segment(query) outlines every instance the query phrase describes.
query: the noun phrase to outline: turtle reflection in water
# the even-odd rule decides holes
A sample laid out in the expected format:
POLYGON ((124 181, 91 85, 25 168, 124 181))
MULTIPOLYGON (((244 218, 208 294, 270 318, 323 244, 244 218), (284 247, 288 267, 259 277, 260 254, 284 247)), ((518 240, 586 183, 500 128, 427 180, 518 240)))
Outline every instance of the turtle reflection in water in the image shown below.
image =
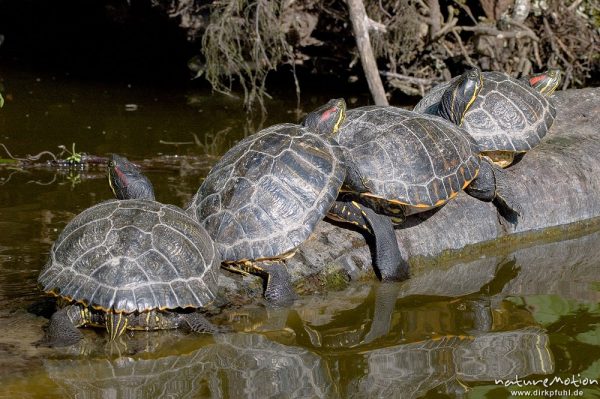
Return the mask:
POLYGON ((45 360, 44 365, 49 377, 71 397, 164 398, 195 398, 199 397, 264 399, 269 398, 312 398, 335 397, 335 388, 325 362, 317 355, 303 348, 283 345, 256 334, 222 334, 214 337, 215 342, 192 352, 150 359, 146 358, 122 357, 117 359, 45 360))
POLYGON ((107 201, 91 207, 75 217, 64 229, 52 247, 49 260, 37 279, 44 291, 58 296, 64 306, 53 315, 48 330, 48 342, 53 345, 69 345, 81 340, 82 334, 76 327, 87 326, 106 327, 111 341, 127 330, 153 330, 183 327, 200 332, 216 332, 216 328, 199 313, 192 310, 208 305, 216 296, 218 271, 220 259, 211 239, 202 227, 179 208, 154 201, 152 185, 128 159, 113 154, 109 163, 108 174, 111 188, 118 200, 107 201))
POLYGON ((511 331, 487 333, 467 339, 451 336, 387 348, 374 350, 364 354, 368 365, 366 375, 351 382, 350 390, 358 397, 392 397, 401 391, 406 398, 416 398, 421 397, 434 388, 442 386, 450 394, 460 396, 467 388, 463 384, 467 382, 492 382, 497 379, 513 379, 516 374, 520 378, 532 375, 545 375, 552 374, 554 370, 553 358, 548 346, 549 339, 546 333, 538 328, 533 327, 511 331))

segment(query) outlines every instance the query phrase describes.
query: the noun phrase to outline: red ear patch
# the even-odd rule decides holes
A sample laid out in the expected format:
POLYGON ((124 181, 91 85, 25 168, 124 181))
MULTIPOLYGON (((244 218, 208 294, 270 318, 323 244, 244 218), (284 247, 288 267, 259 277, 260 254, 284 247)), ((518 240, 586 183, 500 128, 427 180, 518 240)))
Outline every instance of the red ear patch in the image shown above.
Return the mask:
POLYGON ((114 168, 114 169, 119 179, 119 180, 124 187, 128 185, 128 180, 126 175, 117 167, 114 168))
POLYGON ((534 86, 535 85, 541 81, 547 76, 543 75, 539 75, 541 76, 536 76, 529 79, 530 85, 534 86))
POLYGON ((331 109, 326 110, 321 116, 319 120, 319 122, 324 122, 328 120, 335 111, 332 107, 331 109))

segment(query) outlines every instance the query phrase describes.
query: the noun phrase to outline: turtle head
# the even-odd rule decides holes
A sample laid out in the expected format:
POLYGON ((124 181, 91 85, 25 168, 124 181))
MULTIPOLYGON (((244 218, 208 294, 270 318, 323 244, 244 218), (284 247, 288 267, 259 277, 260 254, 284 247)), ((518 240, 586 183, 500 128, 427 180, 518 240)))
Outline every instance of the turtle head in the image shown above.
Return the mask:
POLYGON ((539 93, 543 95, 548 97, 552 95, 559 85, 561 81, 562 75, 562 71, 557 68, 551 68, 544 72, 537 74, 532 75, 527 79, 532 88, 536 89, 539 93))
POLYGON ((345 118, 346 112, 346 104, 344 99, 332 99, 322 106, 312 111, 302 120, 302 126, 306 127, 320 134, 329 135, 331 136, 336 134, 345 118))
POLYGON ((465 114, 474 102, 483 86, 483 80, 481 72, 478 68, 473 68, 463 74, 451 85, 447 88, 442 97, 438 111, 438 115, 460 126, 462 124, 465 114))
POLYGON ((114 195, 120 200, 129 199, 144 199, 153 200, 155 199, 152 185, 148 178, 141 173, 135 164, 131 162, 126 158, 112 153, 108 163, 108 178, 110 187, 114 195))

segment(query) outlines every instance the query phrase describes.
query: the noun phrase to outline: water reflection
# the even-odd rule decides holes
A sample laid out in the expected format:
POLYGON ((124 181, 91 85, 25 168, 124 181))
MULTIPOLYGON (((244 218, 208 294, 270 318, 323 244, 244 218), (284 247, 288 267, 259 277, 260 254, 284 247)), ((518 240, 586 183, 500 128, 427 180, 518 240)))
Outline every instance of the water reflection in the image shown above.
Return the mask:
POLYGON ((553 359, 548 347, 548 336, 540 329, 530 328, 521 330, 484 334, 466 339, 459 337, 447 337, 372 351, 367 354, 368 370, 365 376, 352 384, 357 390, 354 397, 392 397, 402 391, 402 398, 417 398, 440 385, 447 394, 459 395, 464 382, 491 381, 495 379, 508 379, 518 375, 523 377, 550 374, 554 369, 553 359))
POLYGON ((60 387, 68 398, 137 398, 141 397, 164 398, 210 397, 215 398, 276 398, 287 397, 300 398, 349 396, 354 397, 395 397, 400 391, 405 398, 419 397, 437 386, 453 394, 467 382, 486 381, 518 375, 524 377, 534 374, 540 375, 552 373, 554 368, 551 354, 548 348, 548 337, 541 329, 529 328, 520 330, 484 334, 474 337, 451 336, 368 351, 361 355, 362 362, 356 359, 336 359, 324 353, 319 354, 300 347, 283 345, 258 334, 228 334, 214 337, 214 342, 190 352, 150 358, 142 356, 122 356, 115 359, 76 359, 44 360, 44 367, 50 379, 60 387))
POLYGON ((61 387, 68 397, 79 398, 177 398, 200 397, 223 398, 275 398, 334 397, 334 385, 320 357, 302 348, 282 345, 257 334, 229 334, 215 337, 215 342, 192 352, 151 359, 139 357, 120 357, 114 360, 104 359, 48 360, 43 363, 50 378, 61 387))

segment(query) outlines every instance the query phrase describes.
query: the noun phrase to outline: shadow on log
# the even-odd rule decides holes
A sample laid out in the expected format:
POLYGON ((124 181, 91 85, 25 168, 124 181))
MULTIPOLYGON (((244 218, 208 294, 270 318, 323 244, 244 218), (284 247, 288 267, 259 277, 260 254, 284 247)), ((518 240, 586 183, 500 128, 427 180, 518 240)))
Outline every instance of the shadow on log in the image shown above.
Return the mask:
MULTIPOLYGON (((554 96, 558 114, 553 127, 540 145, 525 155, 523 160, 508 170, 515 187, 515 195, 525 211, 516 224, 510 224, 500 217, 492 204, 481 202, 465 194, 461 195, 436 212, 415 218, 395 232, 403 253, 408 255, 413 277, 433 267, 477 260, 482 257, 501 256, 521 248, 568 238, 581 229, 597 225, 600 213, 600 163, 597 158, 600 153, 600 89, 584 89, 559 92, 554 96)), ((364 238, 360 233, 342 228, 323 221, 306 243, 301 245, 295 256, 286 263, 299 292, 310 292, 344 286, 350 280, 374 277, 371 265, 371 253, 364 238)), ((230 298, 232 291, 239 291, 239 281, 234 281, 229 275, 223 277, 221 284, 230 298)), ((252 290, 253 284, 243 284, 244 296, 252 290)), ((492 261, 486 275, 493 275, 495 271, 492 261)), ((449 275, 444 284, 458 280, 449 275)))

